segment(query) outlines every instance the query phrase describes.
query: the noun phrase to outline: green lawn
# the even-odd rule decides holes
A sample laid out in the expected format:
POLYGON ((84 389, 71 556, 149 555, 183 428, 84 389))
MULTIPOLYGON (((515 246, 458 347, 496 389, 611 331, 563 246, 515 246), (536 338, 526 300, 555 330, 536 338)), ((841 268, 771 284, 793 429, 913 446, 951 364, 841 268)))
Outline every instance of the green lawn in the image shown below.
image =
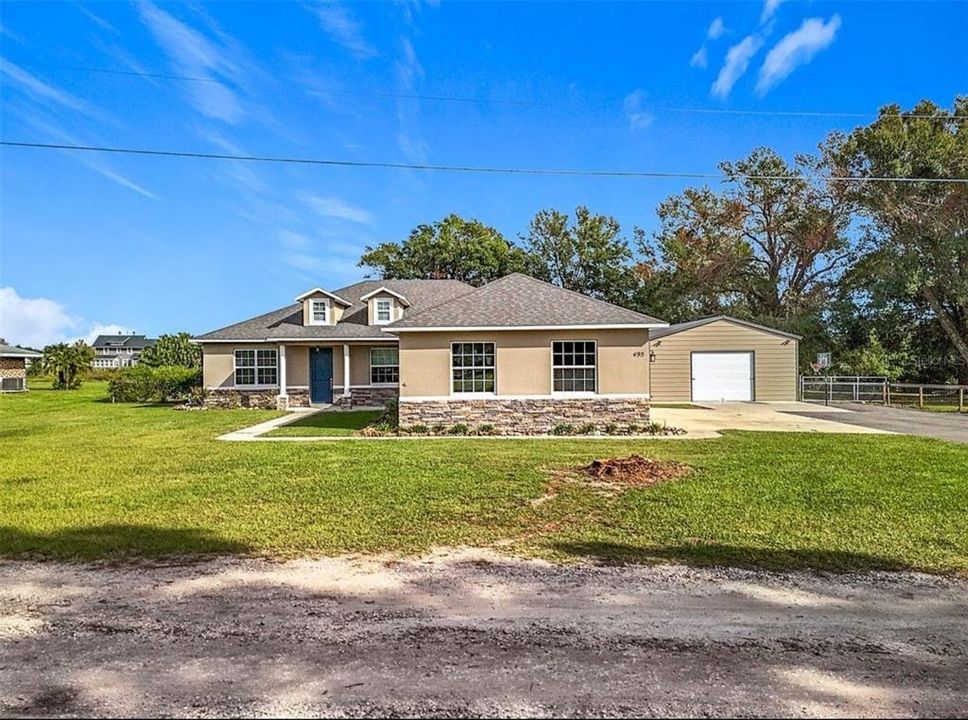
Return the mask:
POLYGON ((342 436, 357 435, 359 430, 376 421, 383 413, 382 409, 374 411, 325 411, 303 418, 267 433, 268 436, 342 436))
POLYGON ((105 385, 91 382, 76 392, 55 392, 36 385, 28 394, 0 396, 0 555, 87 559, 211 553, 239 553, 279 557, 378 551, 422 552, 436 545, 499 543, 511 551, 560 559, 586 557, 639 562, 667 561, 774 568, 881 569, 915 568, 933 572, 968 573, 968 445, 899 436, 748 433, 731 433, 719 440, 535 440, 453 439, 311 443, 228 443, 214 440, 217 435, 278 415, 267 411, 179 411, 163 406, 113 405, 104 401, 105 385), (551 469, 588 463, 592 458, 633 452, 683 461, 696 468, 688 478, 608 496, 587 485, 566 483, 550 501, 531 504, 548 491, 551 469))

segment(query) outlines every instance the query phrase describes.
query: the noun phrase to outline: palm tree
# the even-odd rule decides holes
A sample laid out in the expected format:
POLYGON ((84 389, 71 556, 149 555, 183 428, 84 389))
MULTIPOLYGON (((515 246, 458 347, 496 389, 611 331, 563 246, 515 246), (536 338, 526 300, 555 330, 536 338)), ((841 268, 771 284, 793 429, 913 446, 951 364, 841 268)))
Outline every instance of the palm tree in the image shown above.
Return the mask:
POLYGON ((45 347, 40 361, 42 370, 47 373, 55 376, 53 387, 57 389, 75 389, 80 386, 79 373, 91 368, 95 355, 94 349, 82 341, 78 341, 73 344, 61 343, 45 347))

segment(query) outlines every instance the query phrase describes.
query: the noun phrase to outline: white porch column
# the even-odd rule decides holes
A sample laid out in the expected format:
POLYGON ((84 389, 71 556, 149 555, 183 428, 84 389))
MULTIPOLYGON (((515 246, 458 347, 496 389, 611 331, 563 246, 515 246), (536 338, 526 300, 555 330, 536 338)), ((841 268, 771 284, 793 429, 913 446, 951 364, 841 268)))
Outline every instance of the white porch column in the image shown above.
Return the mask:
POLYGON ((343 343, 343 397, 350 397, 350 345, 343 343))
POLYGON ((287 399, 287 380, 286 347, 284 344, 280 344, 278 349, 279 359, 279 399, 287 399))

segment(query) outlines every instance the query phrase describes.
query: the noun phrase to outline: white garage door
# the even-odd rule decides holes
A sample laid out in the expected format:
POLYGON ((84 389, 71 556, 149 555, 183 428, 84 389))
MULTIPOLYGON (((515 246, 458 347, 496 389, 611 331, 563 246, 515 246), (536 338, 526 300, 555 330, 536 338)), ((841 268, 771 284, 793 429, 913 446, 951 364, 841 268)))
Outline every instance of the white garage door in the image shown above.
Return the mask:
POLYGON ((749 352, 705 352, 692 354, 692 401, 752 401, 752 362, 753 354, 749 352))

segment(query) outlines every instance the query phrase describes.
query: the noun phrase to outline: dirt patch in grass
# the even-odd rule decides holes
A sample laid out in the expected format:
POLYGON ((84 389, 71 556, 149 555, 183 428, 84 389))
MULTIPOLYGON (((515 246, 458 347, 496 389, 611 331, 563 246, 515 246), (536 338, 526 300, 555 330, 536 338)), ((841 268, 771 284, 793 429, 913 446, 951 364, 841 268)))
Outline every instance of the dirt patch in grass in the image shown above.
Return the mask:
POLYGON ((577 469, 581 474, 601 482, 624 487, 640 487, 647 486, 684 476, 692 470, 688 465, 675 461, 657 460, 634 454, 623 458, 596 459, 589 464, 577 469))

